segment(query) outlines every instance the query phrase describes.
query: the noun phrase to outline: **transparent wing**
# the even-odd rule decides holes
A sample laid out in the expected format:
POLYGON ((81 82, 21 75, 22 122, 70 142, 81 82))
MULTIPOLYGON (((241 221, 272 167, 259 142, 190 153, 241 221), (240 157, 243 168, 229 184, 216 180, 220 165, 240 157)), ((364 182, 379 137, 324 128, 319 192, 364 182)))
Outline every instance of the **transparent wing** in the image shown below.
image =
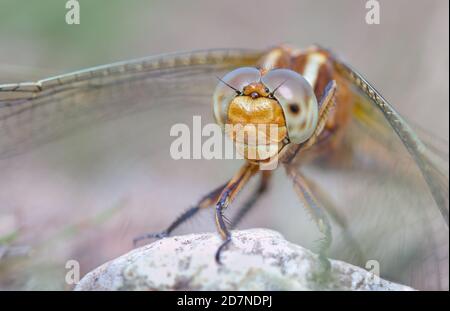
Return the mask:
MULTIPOLYGON (((254 65, 261 52, 237 50, 213 50, 160 56, 94 68, 35 82, 4 85, 0 86, 0 230, 0 289, 67 289, 64 279, 66 261, 73 259, 79 261, 82 275, 106 261, 131 250, 133 238, 144 233, 160 231, 197 200, 232 176, 240 161, 198 160, 174 160, 169 150, 176 137, 170 135, 173 124, 184 124, 193 131, 193 116, 200 116, 202 125, 213 122, 211 100, 218 78, 236 67, 254 65)), ((183 229, 191 232, 203 227, 214 231, 214 222, 206 221, 202 216, 183 229)))
POLYGON ((231 68, 254 64, 261 53, 256 51, 242 50, 209 50, 196 52, 170 54, 117 63, 79 71, 34 82, 0 85, 0 157, 7 157, 54 138, 74 129, 105 119, 109 119, 129 113, 151 109, 155 106, 170 102, 180 105, 187 105, 190 98, 210 95, 210 87, 216 83, 215 76, 220 74, 231 68))
POLYGON ((305 173, 320 189, 316 193, 334 219, 335 239, 333 243, 333 256, 363 266, 373 267, 373 263, 377 264, 382 277, 421 289, 448 289, 448 249, 449 243, 448 224, 448 144, 441 141, 438 147, 435 139, 422 140, 419 136, 383 98, 358 74, 342 62, 336 61, 336 68, 352 87, 355 100, 352 120, 345 132, 342 143, 339 148, 316 158, 312 165, 304 167, 305 173))
MULTIPOLYGON (((371 105, 362 105, 364 101, 359 98, 357 106, 360 118, 372 123, 371 128, 378 129, 383 122, 381 118, 385 119, 397 134, 410 154, 415 160, 425 179, 428 184, 435 201, 447 225, 449 220, 449 190, 448 167, 448 147, 447 150, 447 155, 437 152, 439 149, 434 146, 433 141, 429 140, 425 145, 408 123, 395 110, 363 77, 348 65, 343 62, 336 59, 335 63, 337 70, 355 86, 359 89, 355 91, 363 95, 370 101, 371 105), (378 109, 382 113, 383 117, 376 114, 374 109, 378 109)), ((377 134, 382 138, 388 135, 386 130, 383 131, 379 130, 377 134)))

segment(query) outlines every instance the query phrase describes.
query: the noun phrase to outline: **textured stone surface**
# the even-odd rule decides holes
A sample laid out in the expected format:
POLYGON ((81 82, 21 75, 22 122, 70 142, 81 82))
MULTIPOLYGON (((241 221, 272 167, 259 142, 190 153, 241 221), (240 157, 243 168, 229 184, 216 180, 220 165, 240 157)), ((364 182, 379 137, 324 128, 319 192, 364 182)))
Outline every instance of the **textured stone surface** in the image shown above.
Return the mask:
POLYGON ((299 246, 286 241, 279 233, 264 229, 233 231, 233 242, 222 255, 223 265, 218 265, 214 260, 214 254, 221 241, 216 233, 195 234, 165 238, 143 247, 134 250, 101 266, 84 276, 75 289, 80 290, 411 290, 411 288, 377 278, 365 270, 341 261, 331 260, 332 270, 329 278, 325 283, 317 277, 317 272, 320 267, 317 255, 299 246))

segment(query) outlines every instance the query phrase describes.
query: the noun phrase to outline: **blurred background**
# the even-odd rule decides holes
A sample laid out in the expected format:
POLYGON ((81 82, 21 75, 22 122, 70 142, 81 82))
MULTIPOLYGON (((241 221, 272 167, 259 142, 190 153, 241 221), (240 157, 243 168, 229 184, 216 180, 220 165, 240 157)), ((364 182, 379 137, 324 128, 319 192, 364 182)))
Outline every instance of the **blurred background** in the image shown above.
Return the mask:
POLYGON ((65 20, 65 0, 47 0, 36 3, 27 1, 1 0, 0 21, 0 60, 2 68, 1 82, 42 77, 115 61, 174 51, 224 47, 266 48, 281 43, 288 43, 301 47, 317 43, 329 48, 348 60, 371 81, 376 81, 376 87, 406 115, 441 136, 448 135, 448 68, 448 3, 444 0, 421 1, 417 0, 378 1, 381 5, 380 25, 369 25, 365 23, 366 1, 354 0, 333 1, 321 0, 281 1, 276 4, 270 1, 194 1, 188 4, 183 1, 155 1, 137 0, 125 1, 109 0, 81 1, 81 25, 66 25, 65 20))
MULTIPOLYGON (((367 9, 363 0, 209 1, 80 0, 80 25, 65 24, 65 0, 28 1, 22 0, 0 0, 0 84, 33 80, 97 65, 162 53, 211 48, 266 48, 282 43, 303 47, 316 43, 331 49, 359 70, 407 118, 432 134, 448 142, 449 124, 449 3, 445 0, 413 0, 380 1, 380 25, 368 25, 365 20, 367 9)), ((156 150, 145 149, 143 142, 152 140, 159 128, 154 124, 150 133, 145 116, 136 116, 131 119, 115 121, 100 128, 89 130, 14 159, 0 160, 0 244, 14 247, 3 260, 0 248, 0 289, 71 289, 64 281, 66 260, 74 258, 81 263, 81 274, 131 249, 131 239, 144 232, 158 231, 211 187, 219 184, 231 176, 239 164, 214 162, 193 164, 152 161, 156 150), (120 138, 127 144, 116 144, 120 138)), ((304 212, 294 203, 296 199, 284 183, 275 187, 276 196, 266 198, 262 207, 248 217, 243 227, 267 227, 279 230, 289 239, 310 247, 314 239, 304 232, 312 228, 304 212), (303 217, 302 225, 303 235, 295 231, 303 217)), ((444 256, 447 261, 447 270, 443 271, 444 287, 448 287, 448 230, 444 256)), ((202 223, 207 230, 214 230, 208 217, 202 223)), ((436 288, 441 286, 431 283, 422 288, 436 288)), ((162 109, 160 115, 171 116, 162 109)), ((185 232, 197 227, 189 225, 185 232)))

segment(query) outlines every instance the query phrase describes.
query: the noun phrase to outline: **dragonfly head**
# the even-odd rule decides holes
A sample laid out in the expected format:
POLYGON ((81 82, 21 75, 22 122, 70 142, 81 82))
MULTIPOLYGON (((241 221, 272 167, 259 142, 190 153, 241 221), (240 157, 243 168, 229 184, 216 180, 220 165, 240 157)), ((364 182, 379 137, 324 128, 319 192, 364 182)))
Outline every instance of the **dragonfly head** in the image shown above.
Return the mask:
POLYGON ((300 75, 293 71, 285 69, 276 69, 268 71, 263 71, 250 67, 243 67, 230 72, 221 79, 214 93, 214 115, 217 123, 222 126, 225 132, 234 142, 238 150, 246 159, 256 161, 265 161, 275 156, 289 143, 301 143, 310 138, 317 124, 318 112, 318 105, 311 87, 307 81, 300 75))

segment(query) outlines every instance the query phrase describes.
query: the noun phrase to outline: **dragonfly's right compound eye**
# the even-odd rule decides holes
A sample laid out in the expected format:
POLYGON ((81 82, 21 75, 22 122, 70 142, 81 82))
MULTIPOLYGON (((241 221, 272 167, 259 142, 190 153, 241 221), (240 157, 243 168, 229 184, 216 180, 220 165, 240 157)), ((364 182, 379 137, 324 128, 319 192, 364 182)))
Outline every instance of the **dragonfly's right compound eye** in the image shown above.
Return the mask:
POLYGON ((257 82, 261 79, 261 74, 258 69, 251 67, 241 67, 226 74, 219 82, 215 90, 213 97, 213 102, 214 116, 216 121, 221 127, 225 126, 227 119, 227 113, 229 105, 233 98, 243 91, 244 87, 252 83, 257 82))

